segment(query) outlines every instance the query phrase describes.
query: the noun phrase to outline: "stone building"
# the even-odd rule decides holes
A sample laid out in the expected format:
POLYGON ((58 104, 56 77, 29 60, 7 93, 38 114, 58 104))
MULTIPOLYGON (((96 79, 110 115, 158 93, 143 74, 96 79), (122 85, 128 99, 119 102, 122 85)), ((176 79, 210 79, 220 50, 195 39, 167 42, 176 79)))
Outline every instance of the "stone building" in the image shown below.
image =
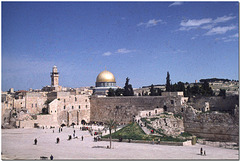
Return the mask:
POLYGON ((64 88, 65 90, 63 91, 61 86, 59 86, 59 74, 56 66, 53 66, 51 74, 51 86, 45 86, 42 90, 38 91, 39 90, 22 91, 12 92, 13 90, 9 92, 2 93, 2 126, 11 124, 16 127, 26 127, 49 126, 59 126, 63 124, 68 126, 73 125, 77 125, 81 123, 88 123, 90 120, 90 104, 89 97, 92 92, 85 88, 81 89, 64 88), (12 121, 9 120, 12 119, 12 121))

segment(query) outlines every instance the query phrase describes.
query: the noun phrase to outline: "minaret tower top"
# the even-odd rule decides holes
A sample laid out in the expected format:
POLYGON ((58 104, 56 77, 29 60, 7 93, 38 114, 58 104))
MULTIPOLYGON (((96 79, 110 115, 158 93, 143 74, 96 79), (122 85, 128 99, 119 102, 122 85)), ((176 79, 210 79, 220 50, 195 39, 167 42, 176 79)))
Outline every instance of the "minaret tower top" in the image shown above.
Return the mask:
POLYGON ((59 85, 59 74, 57 70, 57 67, 55 66, 53 66, 52 71, 50 74, 51 74, 51 86, 55 87, 59 85))

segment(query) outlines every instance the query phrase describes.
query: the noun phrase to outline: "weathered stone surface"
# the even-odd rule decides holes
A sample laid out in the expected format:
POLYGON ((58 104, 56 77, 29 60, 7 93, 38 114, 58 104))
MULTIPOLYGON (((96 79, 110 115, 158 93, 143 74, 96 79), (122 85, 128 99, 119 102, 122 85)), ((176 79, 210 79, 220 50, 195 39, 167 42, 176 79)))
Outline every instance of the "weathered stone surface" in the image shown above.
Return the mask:
POLYGON ((91 105, 91 116, 90 114, 91 121, 96 121, 103 122, 110 118, 114 118, 120 123, 128 123, 133 120, 133 117, 137 115, 139 111, 148 110, 152 110, 156 108, 162 108, 167 107, 167 111, 174 112, 179 112, 181 108, 181 96, 151 96, 153 97, 145 96, 138 97, 136 96, 132 96, 128 97, 107 97, 103 98, 91 97, 90 101, 91 105))
POLYGON ((228 113, 211 112, 207 113, 197 112, 197 110, 196 110, 189 106, 189 107, 186 108, 184 115, 184 130, 197 136, 205 138, 211 140, 225 141, 229 141, 238 142, 239 138, 239 123, 238 108, 237 111, 233 116, 228 113))

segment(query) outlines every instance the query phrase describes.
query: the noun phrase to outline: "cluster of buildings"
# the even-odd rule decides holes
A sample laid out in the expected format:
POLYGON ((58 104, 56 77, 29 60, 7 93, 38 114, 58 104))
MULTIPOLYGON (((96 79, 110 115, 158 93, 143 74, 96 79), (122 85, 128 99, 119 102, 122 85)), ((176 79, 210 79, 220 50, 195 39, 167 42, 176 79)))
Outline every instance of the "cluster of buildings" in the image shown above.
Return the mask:
MULTIPOLYGON (((108 119, 113 118, 117 120, 120 124, 125 124, 133 120, 136 115, 141 111, 147 110, 151 111, 157 109, 157 111, 167 111, 175 113, 183 113, 184 109, 189 98, 184 97, 183 92, 163 92, 161 96, 138 96, 139 93, 147 92, 150 88, 144 87, 145 88, 134 89, 135 96, 106 97, 109 88, 117 89, 115 77, 112 73, 106 70, 102 71, 97 77, 95 87, 69 88, 63 87, 59 85, 59 74, 56 66, 53 66, 52 71, 50 74, 51 80, 51 85, 43 87, 41 90, 35 90, 31 89, 28 91, 23 90, 14 92, 13 88, 6 92, 2 92, 2 127, 17 127, 21 128, 26 127, 57 126, 65 126, 77 125, 95 122, 104 122, 108 119)), ((198 103, 197 109, 204 108, 205 111, 210 110, 209 103, 203 102, 198 103)), ((164 86, 159 86, 159 88, 164 90, 164 86)))

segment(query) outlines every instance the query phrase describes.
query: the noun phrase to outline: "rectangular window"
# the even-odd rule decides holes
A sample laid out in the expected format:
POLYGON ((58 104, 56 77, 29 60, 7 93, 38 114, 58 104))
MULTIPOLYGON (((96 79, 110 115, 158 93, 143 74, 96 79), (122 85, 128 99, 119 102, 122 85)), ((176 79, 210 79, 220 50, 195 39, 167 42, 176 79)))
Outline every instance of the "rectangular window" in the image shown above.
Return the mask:
POLYGON ((79 108, 80 110, 80 106, 79 104, 79 108))
POLYGON ((32 103, 32 107, 33 109, 33 105, 32 103))
POLYGON ((67 108, 65 107, 64 105, 63 109, 67 108))
POLYGON ((171 104, 174 104, 174 100, 171 100, 171 104))
POLYGON ((35 107, 37 107, 37 103, 36 102, 35 107))
POLYGON ((74 109, 74 106, 72 106, 72 109, 74 109))
POLYGON ((77 101, 77 98, 75 96, 75 101, 77 101))
POLYGON ((87 104, 86 107, 87 109, 87 104))
POLYGON ((64 103, 66 101, 64 98, 64 103))

